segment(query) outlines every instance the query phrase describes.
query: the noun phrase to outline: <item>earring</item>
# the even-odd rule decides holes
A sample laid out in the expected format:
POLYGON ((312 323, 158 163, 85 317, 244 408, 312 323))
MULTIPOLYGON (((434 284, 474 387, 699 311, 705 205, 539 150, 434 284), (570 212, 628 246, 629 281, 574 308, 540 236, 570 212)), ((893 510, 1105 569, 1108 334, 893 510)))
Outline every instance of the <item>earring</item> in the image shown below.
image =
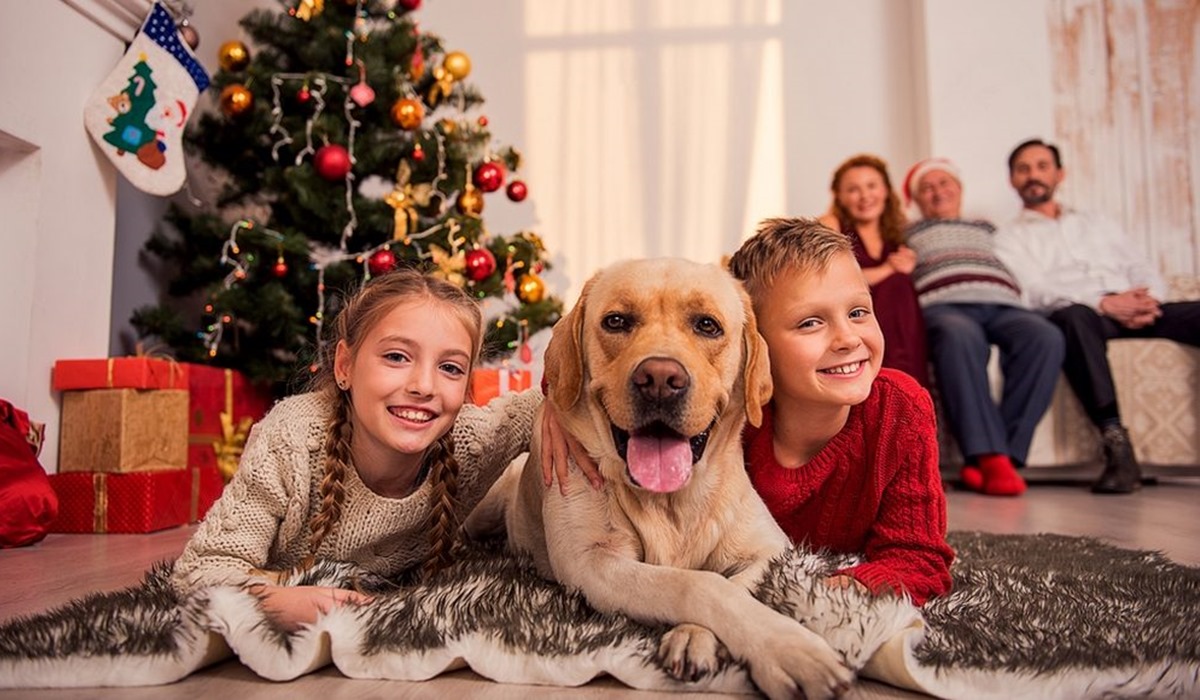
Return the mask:
POLYGON ((336 383, 340 390, 344 391, 348 389, 348 382, 343 379, 338 379, 336 383))

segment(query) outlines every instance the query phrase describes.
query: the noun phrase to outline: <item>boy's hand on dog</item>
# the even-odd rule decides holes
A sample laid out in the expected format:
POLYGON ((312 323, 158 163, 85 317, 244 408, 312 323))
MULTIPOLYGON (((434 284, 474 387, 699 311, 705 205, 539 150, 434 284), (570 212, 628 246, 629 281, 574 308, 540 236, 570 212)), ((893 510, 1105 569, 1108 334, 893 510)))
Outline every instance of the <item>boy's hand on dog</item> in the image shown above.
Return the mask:
POLYGON ((330 587, 308 586, 279 586, 264 584, 257 584, 250 587, 249 591, 258 598, 265 613, 286 632, 295 633, 304 626, 314 623, 319 615, 328 614, 334 607, 347 604, 358 605, 369 603, 371 598, 355 591, 330 587))
POLYGON ((846 589, 852 586, 862 593, 870 593, 869 589, 863 584, 852 576, 843 574, 827 577, 824 582, 832 588, 842 589, 846 589))
POLYGON ((541 463, 544 483, 547 488, 551 487, 556 474, 561 492, 565 497, 568 493, 568 483, 567 478, 570 462, 573 459, 594 489, 599 490, 603 487, 603 479, 596 464, 580 443, 562 429, 552 404, 547 400, 543 405, 542 437, 541 446, 541 463))

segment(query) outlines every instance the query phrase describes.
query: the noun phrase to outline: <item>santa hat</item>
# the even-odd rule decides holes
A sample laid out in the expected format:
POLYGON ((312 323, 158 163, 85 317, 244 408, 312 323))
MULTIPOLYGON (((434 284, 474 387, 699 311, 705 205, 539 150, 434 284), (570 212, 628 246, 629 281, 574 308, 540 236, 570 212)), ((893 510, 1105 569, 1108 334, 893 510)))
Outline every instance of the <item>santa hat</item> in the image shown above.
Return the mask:
POLYGON ((918 189, 921 179, 928 173, 939 170, 947 173, 961 183, 961 172, 950 160, 943 158, 929 158, 918 162, 911 167, 907 173, 903 182, 902 190, 906 206, 913 202, 913 193, 918 189))

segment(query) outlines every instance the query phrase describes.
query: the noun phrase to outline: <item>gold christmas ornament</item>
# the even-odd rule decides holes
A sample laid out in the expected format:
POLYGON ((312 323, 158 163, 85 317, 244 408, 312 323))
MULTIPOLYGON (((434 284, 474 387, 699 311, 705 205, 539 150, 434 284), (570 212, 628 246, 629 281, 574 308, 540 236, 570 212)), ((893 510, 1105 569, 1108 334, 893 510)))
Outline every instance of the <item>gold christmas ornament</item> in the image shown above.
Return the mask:
POLYGON ((456 203, 456 207, 459 212, 468 216, 479 217, 483 211, 484 205, 484 198, 482 193, 475 186, 468 185, 458 197, 456 203))
POLYGON ((253 95, 247 88, 240 84, 232 84, 222 90, 219 101, 222 112, 230 117, 236 117, 242 115, 253 107, 253 95))
POLYGON ((432 276, 443 279, 461 288, 465 285, 466 279, 464 275, 465 265, 465 251, 459 248, 453 255, 435 244, 431 244, 429 248, 430 255, 436 269, 429 272, 432 276))
POLYGON ((250 60, 250 55, 249 50, 243 42, 236 40, 232 40, 224 43, 219 47, 218 54, 218 61, 221 69, 230 72, 239 72, 246 68, 250 60))
POLYGON ((391 110, 391 115, 395 124, 405 130, 410 131, 418 128, 421 124, 425 114, 424 107, 420 101, 412 98, 401 98, 395 102, 391 110))
POLYGON ((464 79, 469 75, 471 68, 471 62, 468 56, 464 52, 458 51, 454 51, 446 54, 443 60, 443 67, 453 80, 460 81, 464 79))
POLYGON ((296 7, 288 12, 306 22, 319 15, 324 11, 324 0, 302 0, 296 7))
POLYGON ((385 198, 385 202, 395 209, 394 221, 393 240, 407 241, 408 237, 416 232, 419 218, 418 207, 428 206, 435 189, 428 183, 420 183, 415 185, 411 183, 411 168, 407 160, 401 159, 397 171, 395 188, 385 198))
POLYGON ((516 292, 519 299, 523 302, 529 304, 534 304, 543 300, 546 293, 545 284, 540 277, 531 273, 521 275, 519 279, 516 292))
POLYGON ((427 90, 425 97, 425 101, 432 108, 436 108, 441 102, 451 94, 453 87, 454 79, 443 66, 436 66, 432 72, 434 80, 427 90))
POLYGON ((539 256, 545 253, 546 249, 541 238, 537 233, 530 231, 523 231, 518 234, 518 237, 526 241, 532 245, 539 256))
POLYGON ((457 128, 457 123, 449 118, 444 118, 437 124, 444 136, 452 136, 455 132, 457 128))

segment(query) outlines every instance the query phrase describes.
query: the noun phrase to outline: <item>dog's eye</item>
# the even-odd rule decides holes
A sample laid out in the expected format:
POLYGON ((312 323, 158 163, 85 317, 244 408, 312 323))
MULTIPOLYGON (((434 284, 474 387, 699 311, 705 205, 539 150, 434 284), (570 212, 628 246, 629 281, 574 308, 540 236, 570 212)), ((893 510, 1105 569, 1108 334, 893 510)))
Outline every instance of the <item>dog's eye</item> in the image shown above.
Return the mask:
POLYGON ((618 313, 609 313, 602 318, 602 326, 606 331, 613 332, 626 332, 631 330, 633 325, 633 319, 625 315, 618 313))
POLYGON ((693 327, 698 334, 713 338, 720 337, 723 333, 723 329, 718 321, 710 316, 705 315, 696 317, 693 321, 693 327))

